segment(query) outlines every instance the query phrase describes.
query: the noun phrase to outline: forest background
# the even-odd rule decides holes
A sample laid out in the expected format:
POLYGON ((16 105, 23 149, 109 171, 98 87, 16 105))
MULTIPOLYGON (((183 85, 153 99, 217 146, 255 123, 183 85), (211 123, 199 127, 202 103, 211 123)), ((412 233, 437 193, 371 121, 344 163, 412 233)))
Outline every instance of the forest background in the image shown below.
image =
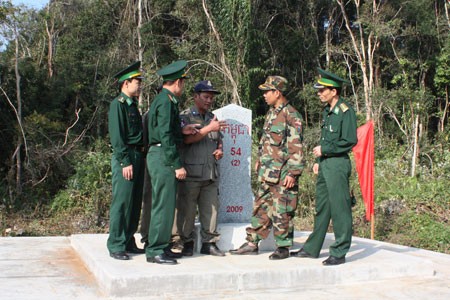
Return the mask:
MULTIPOLYGON (((313 159, 311 152, 319 137, 322 107, 312 86, 317 77, 317 67, 328 69, 351 81, 342 94, 355 108, 360 126, 370 119, 375 122, 375 239, 450 253, 450 194, 448 185, 450 177, 449 105, 450 23, 448 0, 392 0, 388 1, 340 0, 270 1, 254 0, 52 0, 41 10, 12 5, 8 0, 0 0, 0 228, 3 236, 66 235, 83 232, 108 232, 108 212, 111 195, 110 147, 107 129, 107 114, 110 101, 119 93, 112 74, 137 60, 141 60, 145 75, 143 93, 139 99, 142 112, 147 110, 161 82, 155 71, 176 59, 187 59, 190 77, 181 107, 190 106, 192 85, 198 80, 210 79, 222 93, 216 97, 215 109, 234 102, 253 111, 253 139, 256 146, 267 107, 257 86, 269 75, 281 75, 289 79, 290 87, 287 97, 304 116, 304 145, 308 166, 299 181, 301 191, 296 221, 297 230, 311 230, 314 212, 315 177, 311 171, 313 159)), ((370 238, 370 225, 366 220, 356 175, 352 175, 352 184, 359 200, 353 212, 355 235, 370 238)))

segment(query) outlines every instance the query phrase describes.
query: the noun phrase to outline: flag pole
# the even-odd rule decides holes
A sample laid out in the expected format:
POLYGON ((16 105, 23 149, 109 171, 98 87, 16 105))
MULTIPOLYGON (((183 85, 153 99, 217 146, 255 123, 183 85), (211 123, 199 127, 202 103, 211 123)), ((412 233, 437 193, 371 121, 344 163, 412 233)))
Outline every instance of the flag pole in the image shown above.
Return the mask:
POLYGON ((375 217, 373 212, 371 215, 371 239, 374 240, 375 224, 375 217))

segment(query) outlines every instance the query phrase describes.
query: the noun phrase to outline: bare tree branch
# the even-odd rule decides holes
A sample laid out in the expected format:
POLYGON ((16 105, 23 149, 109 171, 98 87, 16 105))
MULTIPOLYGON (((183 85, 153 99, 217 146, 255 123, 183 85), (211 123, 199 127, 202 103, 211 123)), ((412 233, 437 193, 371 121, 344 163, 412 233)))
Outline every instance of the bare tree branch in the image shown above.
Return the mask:
POLYGON ((236 81, 235 81, 231 72, 226 62, 226 58, 225 56, 223 44, 221 40, 220 35, 216 29, 213 21, 209 13, 205 0, 202 0, 203 9, 212 30, 217 41, 218 45, 220 60, 225 75, 231 83, 232 87, 232 99, 233 103, 236 103, 242 107, 242 103, 238 91, 238 87, 236 81))

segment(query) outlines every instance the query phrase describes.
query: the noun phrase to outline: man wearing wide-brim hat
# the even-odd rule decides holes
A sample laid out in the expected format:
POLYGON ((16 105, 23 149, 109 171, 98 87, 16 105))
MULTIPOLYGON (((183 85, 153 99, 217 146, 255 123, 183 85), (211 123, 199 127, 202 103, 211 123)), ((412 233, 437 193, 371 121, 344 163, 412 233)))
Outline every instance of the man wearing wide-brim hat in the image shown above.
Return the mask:
POLYGON ((291 252, 291 256, 318 258, 320 253, 330 221, 332 221, 335 238, 335 242, 330 246, 329 257, 323 261, 323 265, 330 266, 345 263, 345 257, 351 245, 352 229, 352 214, 351 209, 352 205, 349 188, 349 179, 351 172, 351 163, 348 154, 357 143, 357 130, 356 116, 352 107, 340 96, 342 87, 347 81, 332 73, 318 68, 321 76, 313 87, 317 89, 320 101, 326 105, 322 114, 322 121, 320 143, 313 149, 313 153, 316 158, 316 162, 313 167, 313 172, 318 175, 316 183, 316 211, 313 231, 301 249, 295 252, 291 252))
POLYGON ((147 262, 162 264, 177 264, 176 258, 180 258, 181 254, 172 252, 169 246, 170 242, 175 210, 177 187, 177 181, 186 178, 186 171, 182 165, 179 152, 179 148, 183 140, 178 108, 179 98, 183 92, 187 76, 184 70, 188 62, 180 60, 167 65, 156 72, 162 77, 163 83, 161 92, 154 98, 148 113, 148 133, 149 151, 147 155, 147 168, 150 174, 152 186, 152 205, 149 229, 148 245, 145 250, 146 252, 147 262))
POLYGON ((129 260, 128 253, 144 253, 143 249, 137 248, 134 238, 134 234, 138 227, 142 198, 143 176, 145 160, 142 123, 137 101, 141 88, 142 74, 140 70, 140 60, 114 75, 120 87, 121 93, 111 102, 108 117, 108 128, 113 152, 111 161, 112 171, 112 200, 110 208, 110 215, 109 236, 107 242, 107 246, 111 257, 120 260, 129 260))

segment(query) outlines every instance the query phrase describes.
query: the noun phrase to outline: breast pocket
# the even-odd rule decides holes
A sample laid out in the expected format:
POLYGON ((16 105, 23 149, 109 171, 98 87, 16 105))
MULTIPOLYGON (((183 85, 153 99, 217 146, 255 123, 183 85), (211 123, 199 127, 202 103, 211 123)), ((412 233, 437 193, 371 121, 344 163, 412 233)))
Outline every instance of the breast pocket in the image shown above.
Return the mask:
POLYGON ((277 147, 282 145, 284 138, 284 130, 280 129, 271 129, 269 132, 269 139, 270 145, 274 146, 278 146, 277 147))
POLYGON ((334 138, 338 138, 340 135, 340 130, 341 126, 339 126, 339 123, 336 123, 328 125, 327 131, 328 131, 330 135, 334 138))
POLYGON ((130 128, 132 128, 134 130, 138 130, 142 127, 140 115, 136 112, 129 112, 128 115, 129 122, 130 128))

